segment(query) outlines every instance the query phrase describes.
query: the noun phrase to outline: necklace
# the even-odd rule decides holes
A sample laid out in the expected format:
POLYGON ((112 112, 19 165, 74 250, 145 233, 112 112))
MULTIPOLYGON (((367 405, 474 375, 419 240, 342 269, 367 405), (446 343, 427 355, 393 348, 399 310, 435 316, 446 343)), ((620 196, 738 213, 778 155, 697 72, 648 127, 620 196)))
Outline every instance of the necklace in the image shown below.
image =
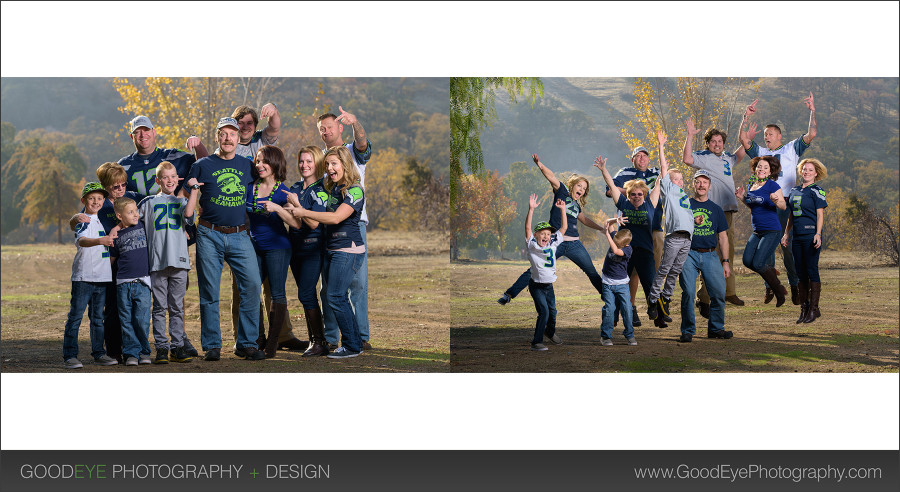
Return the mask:
MULTIPOLYGON (((268 197, 267 196, 267 201, 272 201, 273 198, 277 190, 281 184, 281 181, 276 181, 268 197)), ((258 201, 258 194, 260 179, 254 184, 253 199, 254 203, 258 201)))
POLYGON ((769 178, 768 176, 763 178, 759 178, 755 175, 751 175, 749 179, 748 180, 748 185, 752 185, 760 183, 765 183, 769 178))

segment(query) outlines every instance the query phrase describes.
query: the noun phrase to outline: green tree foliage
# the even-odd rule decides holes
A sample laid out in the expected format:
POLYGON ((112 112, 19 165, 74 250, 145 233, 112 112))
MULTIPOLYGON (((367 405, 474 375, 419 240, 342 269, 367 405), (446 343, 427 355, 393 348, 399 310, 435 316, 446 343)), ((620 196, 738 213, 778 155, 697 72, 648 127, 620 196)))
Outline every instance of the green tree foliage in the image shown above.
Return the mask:
POLYGON ((522 244, 521 238, 525 220, 529 207, 529 197, 532 193, 537 195, 541 205, 535 212, 534 223, 544 220, 548 220, 553 195, 551 187, 538 168, 533 163, 519 162, 511 163, 509 173, 502 178, 505 195, 509 197, 515 205, 515 216, 506 229, 505 233, 506 237, 505 243, 515 245, 522 244))

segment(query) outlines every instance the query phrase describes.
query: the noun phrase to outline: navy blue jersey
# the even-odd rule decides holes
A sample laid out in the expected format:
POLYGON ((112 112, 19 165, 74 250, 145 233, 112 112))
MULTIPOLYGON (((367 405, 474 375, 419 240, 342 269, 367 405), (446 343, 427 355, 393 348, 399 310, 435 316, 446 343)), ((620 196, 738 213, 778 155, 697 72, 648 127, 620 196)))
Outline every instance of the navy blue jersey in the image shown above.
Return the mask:
POLYGON ((602 275, 603 279, 620 280, 628 278, 627 265, 632 255, 633 249, 630 244, 622 248, 623 256, 616 255, 610 248, 607 252, 602 270, 602 275))
POLYGON ((755 232, 764 231, 778 231, 782 229, 777 215, 777 208, 774 202, 770 199, 770 194, 780 190, 780 186, 774 181, 770 179, 763 186, 756 190, 751 191, 748 184, 744 201, 751 210, 751 224, 755 232))
POLYGON ((252 195, 251 161, 247 159, 236 155, 230 160, 223 159, 214 154, 196 161, 191 168, 186 179, 195 178, 201 183, 199 203, 202 209, 200 218, 215 225, 224 226, 240 226, 246 222, 246 205, 248 200, 252 195))
POLYGON ((721 207, 709 199, 703 202, 690 198, 690 205, 695 218, 699 216, 704 219, 699 225, 695 224, 691 244, 691 249, 703 249, 716 248, 718 243, 717 234, 728 229, 728 225, 724 212, 721 207))
POLYGON ((562 182, 554 194, 553 201, 551 208, 549 224, 555 229, 559 230, 562 221, 561 210, 555 206, 556 199, 562 199, 566 203, 567 223, 567 230, 562 232, 564 236, 579 237, 579 233, 577 227, 577 219, 581 212, 581 208, 579 203, 571 197, 567 187, 562 182))
POLYGON ((332 250, 352 247, 354 242, 356 246, 364 244, 359 228, 359 221, 365 200, 363 190, 359 185, 351 185, 347 190, 345 197, 340 186, 336 186, 332 189, 326 207, 327 212, 334 212, 344 203, 349 205, 355 210, 350 216, 339 224, 327 225, 325 230, 327 238, 326 248, 332 250))
MULTIPOLYGON (((262 251, 277 249, 291 249, 291 243, 285 225, 278 213, 268 212, 263 209, 261 213, 250 213, 250 235, 256 249, 262 251)), ((271 201, 281 206, 287 204, 287 196, 285 192, 290 190, 281 182, 276 189, 271 201)), ((257 197, 255 202, 269 201, 269 196, 257 197)))
POLYGON ((790 192, 787 201, 792 214, 793 222, 793 227, 792 231, 795 236, 815 234, 817 222, 817 209, 823 208, 827 207, 825 192, 817 184, 813 184, 804 188, 801 186, 794 187, 790 192))
MULTIPOLYGON (((659 174, 659 168, 649 168, 645 171, 641 171, 636 168, 628 167, 620 170, 613 179, 615 185, 620 188, 624 188, 624 184, 628 181, 635 179, 642 179, 651 191, 656 184, 659 174)), ((662 222, 663 210, 661 199, 658 203, 653 216, 652 230, 657 231, 662 231, 662 222)), ((645 197, 646 201, 650 197, 645 197)), ((606 190, 609 191, 608 185, 606 190)))
MULTIPOLYGON (((185 178, 196 159, 192 153, 178 149, 164 149, 156 148, 150 155, 141 155, 136 152, 128 156, 122 157, 118 162, 128 173, 127 190, 146 196, 157 194, 160 190, 159 185, 155 182, 156 174, 156 168, 162 161, 167 161, 173 164, 179 177, 185 178)), ((183 184, 182 180, 172 194, 177 195, 183 184)))
POLYGON ((628 220, 623 226, 632 232, 633 238, 631 244, 633 247, 653 251, 653 247, 651 229, 654 210, 649 200, 645 200, 640 208, 635 208, 625 197, 621 194, 616 206, 628 220))
MULTIPOLYGON (((115 214, 112 200, 107 199, 104 204, 98 212, 98 217, 107 235, 111 229, 116 226, 119 222, 115 214)), ((124 197, 133 199, 138 205, 145 197, 134 192, 126 191, 123 196, 124 197)), ((84 213, 84 209, 82 209, 82 213, 84 213)))
POLYGON ((146 277, 150 275, 149 252, 148 253, 146 234, 143 223, 142 223, 119 230, 109 255, 117 259, 116 281, 146 277))
MULTIPOLYGON (((290 191, 298 195, 298 199, 301 206, 305 209, 317 212, 322 212, 326 211, 325 206, 329 199, 329 193, 324 189, 321 179, 303 189, 303 182, 299 181, 290 187, 290 191)), ((304 241, 308 239, 314 239, 322 237, 324 233, 325 225, 320 223, 316 229, 310 228, 306 223, 301 221, 301 229, 290 227, 290 233, 297 236, 297 240, 304 241)))

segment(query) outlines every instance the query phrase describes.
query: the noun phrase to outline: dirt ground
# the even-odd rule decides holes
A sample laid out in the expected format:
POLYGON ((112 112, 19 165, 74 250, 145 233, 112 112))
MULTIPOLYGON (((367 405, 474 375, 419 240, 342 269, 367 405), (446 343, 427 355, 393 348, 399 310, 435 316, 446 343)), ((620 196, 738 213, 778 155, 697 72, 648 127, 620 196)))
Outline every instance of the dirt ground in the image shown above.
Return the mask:
MULTIPOLYGON (((714 340, 706 338, 706 320, 696 313, 697 334, 691 344, 677 343, 680 332, 680 288, 676 285, 671 308, 673 321, 668 328, 656 328, 647 317, 645 300, 636 301, 643 326, 635 328, 638 346, 627 346, 620 323, 613 332, 614 347, 600 346, 601 299, 579 268, 566 259, 559 263, 559 277, 554 286, 558 311, 557 334, 563 339, 563 345, 548 344, 549 352, 530 351, 536 313, 527 289, 505 307, 495 301, 529 264, 525 261, 462 261, 451 264, 451 371, 456 372, 898 372, 898 309, 900 285, 897 268, 874 265, 868 259, 845 253, 824 252, 821 259, 822 292, 820 306, 823 317, 810 324, 795 324, 800 309, 788 300, 782 307, 763 303, 764 288, 759 276, 738 266, 737 291, 746 306, 726 305, 726 329, 734 331, 733 340, 714 340)), ((786 284, 786 274, 779 276, 786 284)), ((595 262, 599 272, 602 263, 595 262)))
MULTIPOLYGON (((244 361, 230 353, 234 342, 231 332, 231 281, 228 267, 224 271, 221 291, 223 348, 221 361, 209 362, 198 359, 185 363, 128 367, 121 366, 103 367, 91 364, 88 319, 84 317, 79 333, 80 360, 84 363, 83 372, 207 373, 218 372, 447 372, 449 368, 449 241, 446 235, 374 231, 369 234, 369 313, 372 350, 355 359, 333 360, 322 357, 301 358, 299 352, 279 351, 275 358, 262 361, 244 361)), ((1 247, 0 318, 0 358, 3 372, 64 372, 62 361, 62 339, 69 305, 71 264, 75 251, 75 245, 37 244, 1 247)), ((200 325, 196 273, 192 270, 185 305, 186 333, 200 350, 200 325)), ((308 339, 302 307, 297 299, 297 289, 290 274, 287 289, 291 319, 296 336, 304 340, 308 339)))

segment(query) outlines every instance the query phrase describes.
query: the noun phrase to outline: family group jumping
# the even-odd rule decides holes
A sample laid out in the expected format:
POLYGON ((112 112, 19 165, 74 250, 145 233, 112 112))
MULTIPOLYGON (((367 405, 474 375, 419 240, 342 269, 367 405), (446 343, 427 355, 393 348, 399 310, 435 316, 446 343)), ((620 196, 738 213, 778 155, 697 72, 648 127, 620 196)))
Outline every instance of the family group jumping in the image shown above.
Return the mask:
POLYGON ((149 117, 139 115, 129 122, 135 153, 98 167, 98 182, 87 183, 82 191, 83 210, 71 218, 77 249, 72 269, 72 297, 64 334, 63 357, 66 369, 83 368, 78 358, 78 331, 85 309, 89 309, 91 352, 95 364, 136 366, 153 363, 188 362, 199 355, 184 331, 184 301, 191 265, 188 246, 195 244, 203 357, 207 362, 220 360, 222 345, 219 292, 225 262, 230 266, 232 281, 232 323, 235 356, 254 361, 276 356, 277 349, 304 351, 302 356, 324 356, 337 359, 355 357, 370 349, 367 299, 368 283, 364 174, 373 149, 358 118, 339 107, 340 114, 321 114, 316 124, 325 148, 308 144, 295 156, 301 180, 291 185, 286 182, 288 160, 277 144, 281 120, 276 104, 268 103, 258 111, 244 104, 217 122, 216 149, 211 155, 196 135, 186 139, 186 150, 157 148, 157 134, 149 117), (292 272, 306 319, 309 342, 295 337, 287 310, 286 285, 288 267, 292 272), (353 129, 353 141, 345 145, 341 136, 345 124, 353 129), (156 353, 152 360, 149 340, 151 323, 156 353), (315 288, 321 276, 321 308, 315 288), (260 118, 267 118, 267 127, 256 131, 260 118))
POLYGON ((556 281, 556 258, 566 256, 584 272, 603 299, 601 345, 613 345, 612 332, 620 317, 627 345, 637 345, 634 326, 641 326, 634 300, 640 282, 648 305, 647 315, 657 327, 668 327, 670 301, 677 280, 681 289, 681 322, 679 342, 690 343, 695 335, 694 299, 701 315, 708 319, 707 338, 731 339, 734 332, 725 329, 725 303, 745 305, 737 295, 731 267, 734 256, 733 217, 740 201, 750 210, 752 231, 743 254, 742 265, 760 275, 765 284, 765 304, 775 300, 777 308, 783 305, 788 294, 775 269, 774 251, 780 243, 793 304, 801 306, 797 323, 810 323, 820 316, 819 303, 821 288, 818 266, 826 200, 824 191, 816 183, 827 177, 827 169, 818 159, 800 159, 817 134, 813 93, 804 100, 810 113, 807 133, 784 144, 781 128, 774 124, 764 126, 764 147, 753 141, 759 131, 755 121, 757 99, 746 108, 739 129, 740 144, 734 153, 725 152, 726 133, 712 127, 704 133, 705 150, 692 152, 693 139, 699 132, 692 119, 685 120, 686 134, 681 161, 694 169, 692 198, 686 195, 683 172, 669 168, 664 155, 666 133, 657 132, 659 168, 649 168, 650 154, 643 145, 632 150, 632 165, 611 176, 602 155, 594 160, 607 186, 606 196, 614 200, 618 215, 599 225, 582 211, 591 186, 585 177, 574 174, 563 184, 535 154, 532 158, 555 192, 549 220, 532 227, 532 215, 540 204, 532 194, 526 223, 526 246, 531 266, 497 301, 504 306, 527 287, 532 296, 538 316, 530 348, 539 351, 549 350, 544 342, 563 343, 556 331, 557 312, 552 282, 556 281), (609 246, 601 272, 597 271, 579 237, 578 222, 603 233, 609 246), (752 173, 747 184, 735 187, 733 170, 747 156, 752 173))

